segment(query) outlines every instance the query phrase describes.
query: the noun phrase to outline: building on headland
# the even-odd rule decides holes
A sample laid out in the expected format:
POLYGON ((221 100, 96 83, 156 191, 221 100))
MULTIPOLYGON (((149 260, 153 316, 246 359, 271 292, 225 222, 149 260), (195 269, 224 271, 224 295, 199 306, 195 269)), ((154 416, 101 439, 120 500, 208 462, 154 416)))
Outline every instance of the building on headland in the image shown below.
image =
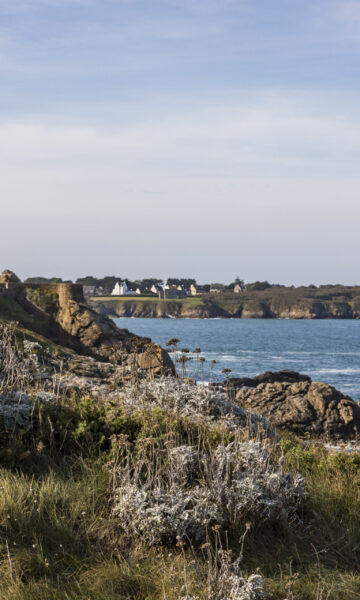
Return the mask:
POLYGON ((102 286, 88 285, 83 285, 83 292, 85 297, 97 296, 101 296, 104 295, 104 290, 102 286))
POLYGON ((225 285, 223 284, 215 283, 210 285, 210 293, 219 294, 219 293, 223 293, 225 290, 225 285))
POLYGON ((157 291, 155 292, 151 289, 145 286, 138 286, 135 290, 135 294, 138 295, 145 295, 143 296, 153 297, 154 295, 161 296, 162 290, 162 288, 160 288, 160 291, 157 291))
POLYGON ((111 293, 112 296, 132 296, 137 294, 133 291, 129 289, 126 283, 126 281, 120 281, 115 284, 115 285, 111 293))
POLYGON ((207 293, 205 288, 206 287, 202 286, 191 284, 190 289, 190 294, 193 296, 199 295, 207 293))
POLYGON ((158 284, 153 284, 150 289, 150 291, 154 294, 159 295, 163 295, 163 287, 158 284))
POLYGON ((178 289, 179 286, 165 286, 164 289, 164 298, 178 299, 185 298, 187 295, 185 291, 181 289, 178 289))

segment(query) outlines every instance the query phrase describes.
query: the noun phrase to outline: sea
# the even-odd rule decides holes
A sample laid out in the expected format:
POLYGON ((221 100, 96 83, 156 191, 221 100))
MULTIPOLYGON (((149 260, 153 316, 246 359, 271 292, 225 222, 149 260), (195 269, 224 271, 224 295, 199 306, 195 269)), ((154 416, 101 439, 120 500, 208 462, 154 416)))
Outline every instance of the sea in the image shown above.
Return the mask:
MULTIPOLYGON (((255 376, 266 371, 275 371, 289 369, 310 375, 313 380, 326 382, 352 397, 356 401, 360 401, 360 320, 291 320, 259 319, 180 319, 118 318, 114 322, 121 328, 126 328, 136 334, 147 337, 164 347, 171 338, 179 339, 178 349, 188 348, 190 360, 185 365, 187 375, 203 381, 220 381, 224 379, 223 369, 231 369, 228 376, 233 377, 255 376), (194 348, 200 348, 201 354, 193 354, 194 348), (200 362, 199 357, 206 359, 200 362)), ((177 368, 183 369, 180 363, 177 368)))

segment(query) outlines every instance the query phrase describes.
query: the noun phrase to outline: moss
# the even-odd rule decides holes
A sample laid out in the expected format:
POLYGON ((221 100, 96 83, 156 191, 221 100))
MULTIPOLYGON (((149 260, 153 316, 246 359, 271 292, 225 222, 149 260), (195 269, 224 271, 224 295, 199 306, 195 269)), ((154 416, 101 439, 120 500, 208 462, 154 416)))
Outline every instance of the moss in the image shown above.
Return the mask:
POLYGON ((46 286, 42 286, 36 287, 25 286, 26 298, 33 304, 45 312, 53 316, 57 314, 59 310, 59 300, 57 291, 55 285, 55 289, 46 286))

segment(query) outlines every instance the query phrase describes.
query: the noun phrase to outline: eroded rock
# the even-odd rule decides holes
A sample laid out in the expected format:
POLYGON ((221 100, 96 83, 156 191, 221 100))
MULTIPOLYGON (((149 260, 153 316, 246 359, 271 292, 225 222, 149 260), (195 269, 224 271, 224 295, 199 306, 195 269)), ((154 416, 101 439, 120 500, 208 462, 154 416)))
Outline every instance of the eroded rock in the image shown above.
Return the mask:
POLYGON ((236 402, 242 407, 257 413, 268 419, 276 427, 283 428, 302 436, 319 436, 331 439, 346 440, 360 438, 360 406, 350 398, 326 383, 312 382, 309 378, 295 382, 282 380, 260 383, 254 388, 241 388, 236 393, 236 402))

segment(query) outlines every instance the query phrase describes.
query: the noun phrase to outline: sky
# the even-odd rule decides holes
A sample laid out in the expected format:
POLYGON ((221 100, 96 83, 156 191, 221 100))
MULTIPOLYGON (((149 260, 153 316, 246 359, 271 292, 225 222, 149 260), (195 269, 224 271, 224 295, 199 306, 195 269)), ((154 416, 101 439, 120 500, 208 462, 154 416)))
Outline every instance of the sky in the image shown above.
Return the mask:
POLYGON ((200 282, 231 282, 237 275, 247 281, 263 280, 286 284, 359 283, 360 217, 360 0, 38 0, 0 0, 0 199, 2 226, 0 232, 0 268, 11 268, 22 278, 39 275, 75 278, 91 274, 96 276, 117 275, 133 279, 147 277, 194 277, 200 282))

